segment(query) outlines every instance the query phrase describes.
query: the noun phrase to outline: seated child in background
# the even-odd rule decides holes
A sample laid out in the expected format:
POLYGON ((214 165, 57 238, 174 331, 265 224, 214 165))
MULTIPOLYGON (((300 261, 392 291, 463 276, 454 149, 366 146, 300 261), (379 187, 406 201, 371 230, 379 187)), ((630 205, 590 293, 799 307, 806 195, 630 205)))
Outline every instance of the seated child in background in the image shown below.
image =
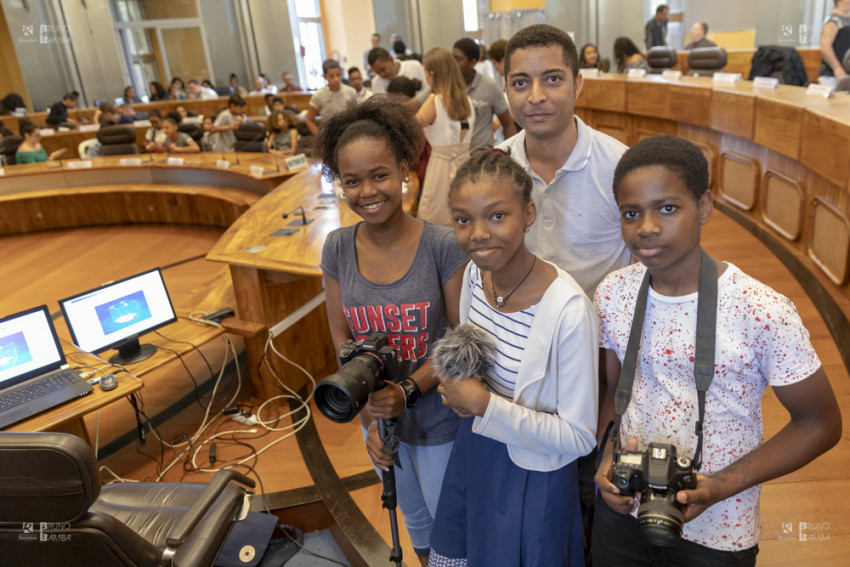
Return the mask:
POLYGON ((200 142, 201 150, 205 152, 213 151, 213 135, 211 131, 214 120, 213 116, 205 115, 202 122, 203 135, 200 142))
POLYGON ((439 385, 444 400, 462 419, 444 480, 432 536, 431 567, 526 565, 538 567, 584 565, 584 530, 580 508, 577 459, 591 452, 596 444, 598 325, 592 304, 571 276, 531 253, 525 246, 524 234, 535 221, 537 212, 531 197, 532 179, 506 152, 484 150, 474 155, 459 169, 450 186, 449 199, 455 237, 472 261, 465 270, 460 301, 460 321, 476 325, 494 338, 497 354, 490 374, 439 385))
POLYGON ((178 131, 179 125, 175 117, 168 115, 163 121, 163 129, 166 135, 165 144, 156 151, 172 153, 193 153, 201 151, 198 145, 187 133, 178 131))
POLYGON ((295 119, 291 113, 281 110, 273 110, 267 121, 268 140, 267 141, 270 153, 281 155, 292 155, 296 153, 298 140, 298 134, 295 119))
MULTIPOLYGON (((705 398, 703 465, 693 490, 680 490, 675 496, 684 518, 683 537, 667 548, 649 544, 636 519, 629 514, 637 507, 634 497, 622 495, 611 482, 612 444, 606 443, 596 479, 602 499, 597 501, 592 534, 594 565, 754 565, 760 536, 759 501, 760 484, 798 469, 832 447, 841 437, 841 418, 836 399, 795 307, 789 300, 727 262, 717 261, 718 284, 714 376, 705 398), (790 414, 790 421, 764 444, 760 400, 768 384, 790 414)), ((614 173, 613 189, 621 214, 622 235, 629 249, 640 262, 606 276, 596 291, 595 300, 602 321, 602 402, 600 430, 614 417, 614 399, 633 319, 639 287, 647 272, 651 276, 633 394, 622 419, 619 439, 626 451, 644 451, 651 442, 673 444, 679 456, 694 457, 698 438, 695 431, 698 409, 694 364, 701 256, 700 230, 713 213, 707 161, 698 147, 679 137, 661 136, 641 140, 623 155, 614 173)))
POLYGON ((360 103, 374 95, 369 89, 363 86, 363 78, 361 72, 358 67, 355 66, 348 69, 348 83, 357 93, 357 102, 360 103))
POLYGON ((318 134, 318 126, 315 118, 320 115, 324 120, 329 118, 345 109, 350 102, 357 102, 357 92, 351 87, 342 83, 342 70, 338 62, 332 58, 323 62, 323 77, 327 82, 327 86, 317 91, 310 99, 306 122, 308 128, 313 135, 318 134))
POLYGON ((166 134, 162 129, 162 119, 160 111, 156 109, 152 109, 148 114, 148 118, 152 126, 145 132, 145 148, 147 152, 152 152, 165 143, 166 134))
POLYGON ((258 115, 263 116, 269 116, 272 111, 272 106, 273 100, 276 95, 269 93, 264 96, 265 106, 260 110, 258 115))

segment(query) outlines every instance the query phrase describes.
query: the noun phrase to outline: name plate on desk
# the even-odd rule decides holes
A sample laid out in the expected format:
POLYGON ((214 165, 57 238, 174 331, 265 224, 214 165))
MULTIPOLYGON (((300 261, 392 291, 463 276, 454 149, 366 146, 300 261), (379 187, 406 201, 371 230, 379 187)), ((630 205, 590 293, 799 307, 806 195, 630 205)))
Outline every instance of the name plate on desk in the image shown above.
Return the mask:
POLYGON ((647 73, 645 69, 629 69, 627 77, 630 79, 641 79, 645 78, 647 73))
POLYGON ((736 84, 741 78, 741 73, 722 73, 718 72, 713 75, 712 79, 714 84, 736 84))
POLYGON ((308 165, 308 161, 305 154, 302 153, 285 159, 285 165, 288 170, 295 170, 300 169, 308 165))
POLYGON ((600 74, 600 70, 597 68, 584 68, 579 70, 580 74, 585 77, 598 77, 600 74))
POLYGON ((120 166, 141 166, 142 162, 141 158, 121 158, 119 162, 120 166))
POLYGON ((70 131, 70 129, 66 127, 61 127, 61 125, 58 129, 59 132, 65 132, 70 131))
POLYGON ((226 160, 220 159, 216 161, 216 167, 220 169, 230 169, 231 167, 231 163, 226 160))
POLYGON ((807 89, 806 92, 807 95, 811 95, 823 98, 828 98, 832 97, 834 93, 831 88, 825 85, 815 84, 810 84, 807 89))
POLYGON ((779 84, 779 79, 774 77, 756 77, 753 82, 753 87, 768 88, 778 88, 779 84))
POLYGON ((40 129, 40 133, 43 137, 46 136, 51 136, 55 134, 55 130, 50 128, 43 128, 45 129, 40 129))
POLYGON ((79 129, 80 132, 87 132, 96 131, 100 128, 100 124, 83 124, 85 125, 80 125, 78 129, 79 129))
POLYGON ((184 158, 174 157, 168 157, 167 160, 167 165, 183 166, 185 162, 184 158))
POLYGON ((68 169, 88 169, 92 168, 92 161, 88 160, 77 160, 75 161, 70 161, 66 162, 68 169))
POLYGON ((263 176, 264 172, 264 166, 253 165, 251 166, 250 167, 250 174, 255 177, 259 177, 263 176))
POLYGON ((676 70, 667 69, 663 71, 661 75, 664 80, 676 81, 682 78, 682 71, 676 70))
POLYGON ((0 176, 6 175, 5 174, 5 169, 1 167, 0 168, 0 176))

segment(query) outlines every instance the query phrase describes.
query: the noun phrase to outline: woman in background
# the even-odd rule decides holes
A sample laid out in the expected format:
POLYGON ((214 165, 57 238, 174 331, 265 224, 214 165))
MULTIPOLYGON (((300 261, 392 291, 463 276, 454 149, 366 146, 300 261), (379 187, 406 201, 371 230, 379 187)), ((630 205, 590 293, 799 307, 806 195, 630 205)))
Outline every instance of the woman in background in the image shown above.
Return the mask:
POLYGON ((610 60, 599 57, 598 48, 593 44, 589 43, 584 45, 581 49, 579 57, 579 69, 598 69, 602 72, 608 72, 610 68, 610 60))
POLYGON ((446 226, 451 226, 451 217, 448 206, 448 188, 457 170, 469 157, 469 149, 475 116, 473 103, 466 93, 466 85, 452 54, 444 48, 434 48, 424 55, 424 64, 426 79, 432 91, 416 115, 432 148, 425 181, 422 185, 418 214, 421 219, 446 226))
POLYGON ((625 73, 632 69, 649 69, 645 57, 631 40, 627 37, 621 36, 616 39, 614 45, 614 56, 617 63, 617 73, 625 73))
POLYGON ((20 120, 20 132, 23 138, 23 141, 16 151, 15 158, 17 164, 36 163, 57 159, 66 152, 66 148, 62 148, 55 151, 48 155, 46 151, 40 143, 41 135, 39 128, 33 123, 27 120, 20 120))

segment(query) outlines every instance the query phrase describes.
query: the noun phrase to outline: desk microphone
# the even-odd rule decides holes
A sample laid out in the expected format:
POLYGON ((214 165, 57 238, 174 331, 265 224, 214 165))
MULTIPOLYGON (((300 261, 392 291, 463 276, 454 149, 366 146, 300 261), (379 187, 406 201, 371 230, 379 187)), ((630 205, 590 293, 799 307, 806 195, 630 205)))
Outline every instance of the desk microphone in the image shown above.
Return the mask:
MULTIPOLYGON (((289 212, 282 214, 282 219, 287 219, 294 213, 300 210, 301 221, 300 225, 304 226, 308 224, 315 219, 307 219, 305 211, 303 206, 299 206, 289 212)), ((297 221, 294 221, 289 224, 291 225, 298 224, 297 221)))

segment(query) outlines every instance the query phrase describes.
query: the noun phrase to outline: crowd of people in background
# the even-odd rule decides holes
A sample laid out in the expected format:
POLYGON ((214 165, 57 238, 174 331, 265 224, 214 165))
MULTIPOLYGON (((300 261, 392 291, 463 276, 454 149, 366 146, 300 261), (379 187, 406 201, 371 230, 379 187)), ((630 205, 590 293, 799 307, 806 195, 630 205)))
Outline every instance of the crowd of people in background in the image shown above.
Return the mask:
MULTIPOLYGON (((360 69, 329 58, 321 65, 325 86, 313 92, 303 117, 285 104, 285 94, 302 91, 288 71, 278 87, 260 72, 249 91, 233 73, 224 89, 194 78, 149 83, 148 101, 216 100, 226 96, 226 108, 202 118, 196 137, 180 128, 192 113, 184 103, 164 115, 157 109, 146 111, 145 152, 234 152, 239 130, 250 123, 245 96, 265 95, 257 138, 261 150, 284 157, 312 149, 328 179, 339 183, 342 198, 363 221, 328 234, 321 260, 331 334, 337 350, 346 341, 388 330, 382 321, 352 313, 404 313, 404 329, 393 338, 410 370, 399 385, 374 391, 360 414, 365 447, 376 470, 396 466, 399 508, 420 564, 435 567, 478 565, 584 565, 591 548, 596 566, 651 565, 661 546, 673 565, 755 564, 759 535, 759 484, 798 469, 834 445, 842 433, 839 406, 792 303, 731 264, 708 257, 700 248, 700 231, 713 213, 707 160, 693 143, 669 135, 644 139, 631 148, 584 123, 573 111, 588 68, 621 73, 648 67, 646 54, 627 36, 614 40, 611 62, 591 43, 578 50, 566 31, 536 23, 486 48, 469 37, 416 54, 394 33, 389 51, 374 33, 360 69), (613 482, 614 451, 638 452, 657 442, 674 444, 684 456, 705 451, 704 470, 665 505, 679 511, 678 533, 670 546, 657 545, 631 514, 644 502, 613 482), (442 335, 462 322, 484 331, 494 346, 492 371, 466 380, 440 382, 430 356, 442 335), (717 297, 717 377, 700 403, 712 419, 694 429, 696 393, 693 378, 698 295, 706 293, 703 266, 708 266, 717 297), (759 400, 769 385, 791 417, 782 430, 763 443, 759 400), (631 351, 639 368, 633 404, 616 406, 621 369, 631 351), (397 417, 400 444, 396 459, 384 450, 376 423, 397 417), (630 330, 641 293, 647 307, 643 350, 632 352, 630 330), (402 195, 415 172, 422 190, 412 212, 404 209, 402 195), (760 315, 782 324, 756 324, 760 315)), ((131 124, 143 116, 133 108, 144 99, 129 85, 117 105, 103 101, 93 119, 103 127, 131 124)), ((22 120, 18 164, 60 159, 62 150, 47 154, 35 124, 22 120)), ((49 108, 46 125, 75 129, 79 93, 70 91, 49 108)), ((645 49, 668 45, 669 8, 662 4, 645 27, 645 49)), ((850 21, 850 0, 838 0, 824 33, 833 39, 850 21)), ((706 22, 695 23, 687 49, 711 47, 706 22)), ((24 101, 12 93, 1 100, 5 110, 20 108, 24 101)), ((843 76, 834 52, 824 60, 835 78, 843 76)), ((101 155, 100 140, 88 146, 87 157, 101 155)))

